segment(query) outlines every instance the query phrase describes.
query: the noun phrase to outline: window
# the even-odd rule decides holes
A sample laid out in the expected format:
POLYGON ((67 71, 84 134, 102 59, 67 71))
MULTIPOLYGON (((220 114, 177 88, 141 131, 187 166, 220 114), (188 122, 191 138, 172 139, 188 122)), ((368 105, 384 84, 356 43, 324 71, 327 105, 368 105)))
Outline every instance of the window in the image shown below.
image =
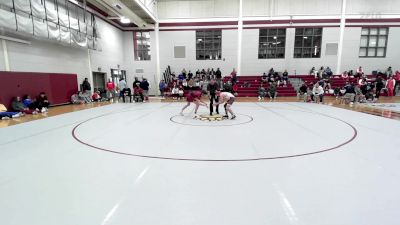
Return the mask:
POLYGON ((280 29, 272 28, 270 29, 260 29, 259 36, 259 40, 258 57, 259 59, 274 58, 284 58, 285 56, 285 47, 286 33, 286 29, 280 29))
POLYGON ((321 52, 322 32, 322 28, 296 28, 295 35, 295 39, 294 58, 320 58, 321 52))
POLYGON ((196 33, 196 59, 199 60, 221 60, 222 55, 221 52, 221 34, 222 34, 221 30, 197 30, 196 33))
POLYGON ((140 61, 147 60, 151 60, 150 43, 150 32, 146 32, 139 31, 135 32, 134 33, 134 50, 135 60, 140 61))
POLYGON ((388 28, 362 28, 361 36, 360 45, 359 57, 384 57, 386 56, 386 52, 388 36, 388 28))

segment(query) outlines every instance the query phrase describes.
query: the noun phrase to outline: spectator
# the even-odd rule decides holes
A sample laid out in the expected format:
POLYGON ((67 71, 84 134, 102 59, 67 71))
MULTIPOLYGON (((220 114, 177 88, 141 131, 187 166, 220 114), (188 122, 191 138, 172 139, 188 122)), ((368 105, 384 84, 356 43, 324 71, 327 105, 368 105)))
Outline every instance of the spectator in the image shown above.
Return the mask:
POLYGON ((386 76, 387 77, 391 77, 393 74, 392 68, 390 65, 386 70, 385 72, 386 76))
POLYGON ((182 71, 181 72, 181 73, 184 77, 185 80, 187 77, 187 73, 184 67, 182 71))
POLYGON ((341 78, 345 80, 348 80, 349 79, 349 75, 347 71, 345 71, 341 74, 341 78))
POLYGON ((346 82, 346 84, 344 88, 345 90, 344 98, 347 99, 349 99, 351 105, 352 104, 354 103, 356 94, 354 84, 350 82, 346 82))
POLYGON ((36 101, 37 107, 42 113, 44 112, 48 112, 48 108, 50 104, 46 95, 45 92, 41 92, 37 98, 36 101))
POLYGON ((277 84, 277 86, 281 86, 280 85, 282 81, 282 79, 278 72, 275 72, 274 75, 274 79, 277 84))
POLYGON ((288 79, 288 74, 287 70, 284 70, 283 74, 282 72, 282 78, 283 84, 286 88, 287 87, 288 79))
POLYGON ((8 112, 6 107, 5 106, 5 105, 0 103, 0 119, 4 120, 12 118, 16 118, 21 116, 24 115, 20 112, 8 112))
POLYGON ((144 100, 143 102, 146 102, 148 99, 148 94, 150 86, 150 85, 147 80, 146 78, 143 78, 142 82, 140 84, 140 88, 143 90, 144 100))
POLYGON ((189 80, 193 78, 193 74, 190 69, 187 75, 188 75, 188 78, 189 80))
POLYGON ((235 69, 233 69, 233 70, 230 75, 231 75, 231 80, 232 84, 236 84, 237 82, 237 73, 235 69))
POLYGON ((275 72, 273 68, 271 67, 269 71, 269 74, 273 75, 275 72))
MULTIPOLYGON (((137 78, 139 77, 135 77, 134 80, 133 85, 133 89, 135 86, 140 87, 140 85, 141 81, 137 78)), ((173 75, 174 76, 175 76, 174 72, 173 75)))
POLYGON ((394 76, 390 76, 386 84, 387 92, 388 90, 388 95, 389 97, 393 97, 394 95, 394 90, 396 82, 394 78, 392 77, 394 76))
POLYGON ((324 91, 323 89, 318 82, 314 85, 312 92, 312 100, 316 102, 317 104, 318 102, 318 98, 320 103, 323 103, 324 95, 324 91))
POLYGON ((195 74, 197 78, 199 78, 201 73, 199 69, 198 69, 195 74))
POLYGON ((79 91, 78 93, 74 93, 71 97, 71 100, 72 104, 84 104, 85 102, 84 100, 80 98, 79 94, 81 93, 79 91))
POLYGON ((97 102, 101 101, 102 98, 101 97, 99 93, 101 92, 98 91, 96 91, 92 94, 91 99, 92 101, 97 102))
POLYGON ((264 83, 268 82, 268 77, 266 73, 264 72, 262 76, 261 75, 261 79, 262 83, 264 83))
POLYGON ((212 68, 210 72, 210 77, 211 79, 215 79, 215 72, 213 68, 212 68))
POLYGON ((268 82, 270 86, 275 80, 274 76, 272 76, 274 75, 269 73, 268 76, 268 82))
POLYGON ((36 114, 39 113, 35 110, 30 109, 24 105, 24 103, 22 101, 20 96, 16 96, 13 101, 12 103, 12 107, 13 111, 18 112, 20 112, 26 114, 36 114))
POLYGON ((261 83, 260 86, 258 90, 258 96, 259 94, 258 100, 261 101, 259 100, 264 100, 265 96, 267 95, 266 90, 261 83))
POLYGON ((224 85, 223 89, 225 93, 226 92, 231 92, 232 94, 233 90, 232 87, 232 82, 231 81, 227 81, 224 85))
POLYGON ((307 83, 303 83, 299 89, 298 94, 298 98, 299 100, 303 100, 305 103, 307 100, 307 98, 308 88, 306 84, 307 83))
POLYGON ((322 78, 325 71, 324 67, 322 66, 321 66, 319 71, 318 72, 318 77, 317 78, 321 79, 322 78))
POLYGON ((359 67, 356 71, 356 77, 362 77, 364 73, 363 69, 360 65, 359 67))
MULTIPOLYGON (((160 96, 163 100, 165 98, 164 93, 167 87, 167 86, 164 80, 161 80, 159 84, 160 96)), ((190 75, 190 70, 189 73, 190 75)))
POLYGON ((238 94, 238 89, 239 87, 237 83, 236 83, 232 85, 232 94, 235 96, 239 95, 238 94))
POLYGON ((318 75, 316 71, 315 67, 312 67, 312 68, 309 73, 309 75, 311 75, 315 77, 316 78, 318 78, 318 75))
POLYGON ((35 109, 33 110, 39 111, 36 104, 36 100, 32 100, 30 96, 28 95, 24 95, 23 98, 23 103, 25 106, 26 107, 30 109, 35 109))
POLYGON ((171 90, 171 94, 173 98, 173 99, 177 99, 179 96, 179 89, 177 85, 176 84, 175 82, 171 90))
POLYGON ((377 101, 374 97, 373 89, 370 89, 365 95, 366 101, 372 103, 376 102, 377 101))
POLYGON ((115 85, 111 78, 109 78, 107 84, 106 82, 107 98, 114 100, 115 96, 115 85))
POLYGON ((182 99, 184 96, 184 90, 182 86, 179 86, 178 93, 179 99, 182 99))
POLYGON ((277 92, 277 87, 275 82, 274 82, 269 86, 268 90, 268 94, 270 98, 270 102, 271 101, 276 99, 278 93, 277 92))
POLYGON ((143 102, 145 101, 143 93, 143 90, 137 85, 133 87, 133 90, 135 102, 143 102))
POLYGON ((398 87, 399 87, 400 79, 400 72, 398 71, 397 70, 394 77, 396 82, 394 83, 396 83, 395 86, 394 91, 394 95, 396 95, 398 87))
POLYGON ((382 79, 381 75, 378 75, 378 76, 375 81, 376 97, 378 99, 379 99, 381 91, 384 86, 383 77, 382 79))
POLYGON ((358 103, 365 103, 366 101, 365 95, 361 92, 363 91, 361 90, 359 85, 356 85, 354 91, 355 89, 355 102, 358 103))
POLYGON ((83 92, 79 92, 79 98, 81 99, 86 103, 91 103, 92 101, 92 99, 89 92, 85 91, 83 92))
POLYGON ((86 91, 90 92, 91 90, 91 86, 88 80, 88 78, 85 78, 82 84, 82 91, 86 91))
POLYGON ((328 78, 329 77, 333 75, 333 74, 330 68, 331 67, 327 67, 324 72, 328 78))
MULTIPOLYGON (((123 98, 124 103, 125 101, 125 92, 128 88, 126 81, 125 82, 124 78, 120 78, 119 80, 118 87, 120 92, 119 93, 118 101, 121 98, 123 98)), ((133 86, 134 88, 136 85, 134 81, 133 86)), ((137 77, 135 77, 135 82, 137 79, 137 77)))
POLYGON ((222 79, 222 74, 220 70, 220 68, 217 68, 216 72, 215 73, 217 81, 221 79, 222 79))

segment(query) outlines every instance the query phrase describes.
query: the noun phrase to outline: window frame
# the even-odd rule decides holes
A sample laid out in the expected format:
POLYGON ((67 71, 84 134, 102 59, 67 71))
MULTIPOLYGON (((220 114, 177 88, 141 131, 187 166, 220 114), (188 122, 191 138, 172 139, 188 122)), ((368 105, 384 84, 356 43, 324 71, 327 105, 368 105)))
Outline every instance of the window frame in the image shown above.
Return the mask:
POLYGON ((135 31, 133 32, 134 38, 134 57, 135 61, 151 61, 151 40, 150 31, 135 31), (140 42, 144 41, 148 41, 149 44, 147 45, 139 44, 139 40, 140 42), (145 33, 148 33, 149 38, 143 38, 145 33), (140 33, 140 37, 138 39, 138 33, 140 33))
POLYGON ((263 28, 259 30, 258 55, 258 59, 285 59, 286 53, 285 55, 286 47, 286 39, 287 29, 285 28, 263 28), (283 46, 278 46, 278 44, 279 40, 283 41, 283 46), (284 30, 283 34, 279 32, 284 30), (269 43, 273 43, 269 45, 268 46, 269 43), (267 46, 265 47, 262 46, 267 46))
POLYGON ((389 35, 389 27, 362 27, 361 29, 360 42, 359 51, 359 55, 358 53, 359 58, 386 58, 388 41, 389 35), (374 46, 370 46, 370 40, 372 36, 376 36, 376 45, 374 46), (384 37, 386 38, 384 47, 380 47, 379 44, 380 37, 384 37), (382 49, 384 50, 384 54, 382 56, 378 56, 378 49, 382 49), (363 37, 366 37, 366 46, 362 46, 362 43, 363 37), (371 29, 377 29, 377 34, 371 34, 371 29), (373 48, 375 50, 375 54, 370 56, 369 53, 373 48), (365 48, 365 55, 361 55, 361 50, 365 48), (385 29, 386 30, 385 34, 381 34, 381 29, 385 29), (363 30, 368 30, 368 34, 363 34, 363 30))
POLYGON ((322 49, 323 27, 302 27, 300 28, 296 28, 295 30, 294 49, 293 54, 293 58, 321 58, 322 50, 322 49), (300 37, 301 39, 301 45, 299 48, 298 44, 300 37), (305 41, 310 42, 310 46, 306 46, 305 41), (318 54, 313 54, 313 51, 315 51, 319 49, 318 54), (314 47, 317 41, 319 42, 317 47, 314 47), (306 33, 310 31, 311 30, 309 29, 313 29, 311 33, 306 33), (320 40, 315 40, 318 38, 320 40), (307 39, 310 38, 310 40, 307 39))
POLYGON ((222 29, 206 29, 204 30, 196 30, 195 32, 196 56, 196 60, 222 60, 222 29))

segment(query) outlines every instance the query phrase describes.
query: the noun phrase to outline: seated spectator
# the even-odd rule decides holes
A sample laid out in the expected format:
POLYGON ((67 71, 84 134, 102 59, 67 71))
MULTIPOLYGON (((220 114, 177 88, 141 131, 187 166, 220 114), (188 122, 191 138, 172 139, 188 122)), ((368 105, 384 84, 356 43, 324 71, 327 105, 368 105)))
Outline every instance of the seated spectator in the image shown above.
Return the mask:
POLYGON ((186 79, 184 75, 182 74, 181 73, 178 77, 179 82, 183 83, 181 82, 184 82, 182 81, 186 79))
POLYGON ((91 97, 89 92, 85 91, 81 92, 80 91, 78 95, 79 97, 81 99, 86 103, 91 103, 92 101, 91 97))
POLYGON ((374 96, 374 91, 375 90, 371 89, 365 94, 365 98, 367 102, 371 103, 375 103, 377 100, 374 96))
POLYGON ((276 99, 278 93, 277 92, 277 87, 275 82, 274 82, 269 86, 268 91, 268 96, 269 96, 271 101, 276 99))
POLYGON ((139 86, 135 86, 133 90, 133 95, 135 102, 144 102, 145 100, 144 96, 143 91, 139 86))
POLYGON ((0 119, 4 120, 8 119, 15 118, 19 117, 23 115, 21 112, 11 112, 7 111, 7 109, 4 104, 1 104, 0 102, 0 119))
POLYGON ((183 99, 184 95, 184 90, 183 86, 180 86, 178 92, 179 99, 183 99))
POLYGON ((267 93, 266 94, 266 89, 261 85, 263 84, 261 84, 258 90, 258 95, 259 93, 258 100, 264 100, 265 97, 267 93))
POLYGON ((99 91, 95 91, 91 97, 92 99, 92 101, 97 102, 101 101, 102 97, 100 96, 100 92, 99 91))
POLYGON ((83 104, 86 102, 82 99, 81 99, 79 95, 80 95, 80 92, 76 93, 71 96, 71 102, 74 104, 83 104))
POLYGON ((231 75, 231 80, 232 84, 236 84, 238 80, 237 79, 237 73, 235 69, 233 69, 233 70, 230 75, 231 75))
POLYGON ((333 75, 333 73, 331 69, 329 68, 331 67, 327 67, 324 72, 326 75, 327 76, 329 77, 333 75))
POLYGON ((300 87, 298 93, 298 98, 299 100, 303 100, 305 103, 307 100, 307 98, 308 88, 306 84, 307 83, 303 83, 300 87))
POLYGON ((315 67, 312 67, 312 68, 309 73, 309 75, 311 75, 315 77, 316 78, 318 78, 317 73, 315 67))
POLYGON ((182 71, 181 72, 181 73, 184 77, 185 80, 187 77, 187 73, 184 67, 182 71))
POLYGON ((288 75, 288 74, 287 70, 283 70, 285 71, 282 73, 282 81, 284 86, 286 87, 288 82, 288 78, 289 80, 288 75))
POLYGON ((343 96, 343 95, 345 91, 344 88, 342 91, 342 88, 338 87, 337 86, 334 90, 334 95, 336 98, 337 99, 342 96, 343 96))
POLYGON ((268 82, 270 86, 275 80, 274 76, 272 76, 274 75, 269 73, 268 76, 268 82))
POLYGON ((317 78, 321 79, 322 78, 325 71, 324 67, 322 65, 318 72, 318 77, 317 78))
POLYGON ((347 71, 345 71, 341 74, 341 78, 345 80, 348 80, 349 79, 349 75, 347 71))
POLYGON ((276 82, 277 86, 281 86, 280 85, 282 81, 282 79, 278 72, 276 72, 272 75, 274 75, 274 81, 276 82))
POLYGON ((386 77, 389 77, 393 75, 392 67, 390 66, 386 69, 385 73, 386 77))
POLYGON ((356 85, 354 89, 355 91, 355 103, 365 103, 366 101, 365 95, 361 92, 363 91, 361 90, 359 85, 356 85))
POLYGON ((348 76, 351 78, 354 78, 354 71, 353 70, 349 70, 348 72, 348 76))
POLYGON ((14 112, 20 112, 26 114, 36 114, 39 113, 35 110, 30 109, 24 105, 24 103, 22 101, 20 96, 16 96, 13 101, 12 104, 12 108, 14 112))
POLYGON ((46 92, 41 92, 37 98, 36 99, 37 108, 43 113, 44 112, 48 112, 48 108, 50 104, 45 93, 46 92))
POLYGON ((324 91, 328 91, 332 89, 331 85, 330 80, 329 78, 326 78, 322 81, 324 81, 323 87, 324 91))
POLYGON ((232 85, 231 81, 227 81, 224 85, 223 88, 224 92, 231 92, 232 93, 233 92, 232 85))
POLYGON ((360 65, 359 67, 356 71, 355 77, 358 77, 359 78, 363 76, 364 72, 362 67, 360 65))
POLYGON ((261 79, 262 83, 264 83, 268 82, 268 77, 266 73, 263 73, 263 76, 262 74, 261 79))
POLYGON ((312 97, 311 95, 312 100, 316 102, 316 103, 321 102, 319 103, 323 103, 324 95, 324 91, 322 86, 317 82, 314 86, 312 92, 312 97))
POLYGON ((243 88, 248 88, 252 85, 247 81, 246 81, 240 86, 243 88))
POLYGON ((36 99, 34 100, 33 101, 29 95, 24 95, 23 97, 23 101, 22 101, 25 106, 26 107, 30 109, 32 109, 38 111, 40 110, 37 109, 36 100, 36 99))
POLYGON ((198 78, 199 78, 201 73, 199 69, 198 69, 195 74, 197 79, 198 78))
POLYGON ((179 89, 177 85, 175 83, 171 90, 171 94, 173 98, 173 99, 177 99, 179 96, 178 92, 179 94, 179 89))
POLYGON ((356 93, 355 92, 355 88, 353 84, 354 83, 348 82, 347 81, 345 87, 344 85, 345 92, 344 97, 345 99, 349 99, 351 105, 352 104, 353 104, 355 100, 356 93))

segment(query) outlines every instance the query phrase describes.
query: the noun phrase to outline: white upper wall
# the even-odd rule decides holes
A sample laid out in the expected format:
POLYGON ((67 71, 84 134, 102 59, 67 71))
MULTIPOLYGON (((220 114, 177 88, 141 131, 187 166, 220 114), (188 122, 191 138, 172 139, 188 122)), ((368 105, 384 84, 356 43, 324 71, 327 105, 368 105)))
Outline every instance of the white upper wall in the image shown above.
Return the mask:
MULTIPOLYGON (((342 0, 243 0, 243 16, 249 17, 254 16, 294 16, 298 15, 311 16, 313 15, 318 16, 340 15, 341 11, 341 6, 342 0)), ((237 17, 239 9, 239 0, 159 0, 157 5, 159 19, 205 18, 230 17, 237 17)), ((378 14, 400 14, 400 0, 383 0, 379 1, 373 0, 347 0, 347 14, 361 14, 365 15, 378 14)))
POLYGON ((237 17, 239 9, 238 4, 239 0, 159 0, 157 4, 158 17, 159 19, 174 18, 181 18, 179 19, 188 18, 202 18, 225 17, 237 17))
POLYGON ((1 39, 0 42, 0 71, 5 71, 4 54, 3 48, 1 43, 1 39))

